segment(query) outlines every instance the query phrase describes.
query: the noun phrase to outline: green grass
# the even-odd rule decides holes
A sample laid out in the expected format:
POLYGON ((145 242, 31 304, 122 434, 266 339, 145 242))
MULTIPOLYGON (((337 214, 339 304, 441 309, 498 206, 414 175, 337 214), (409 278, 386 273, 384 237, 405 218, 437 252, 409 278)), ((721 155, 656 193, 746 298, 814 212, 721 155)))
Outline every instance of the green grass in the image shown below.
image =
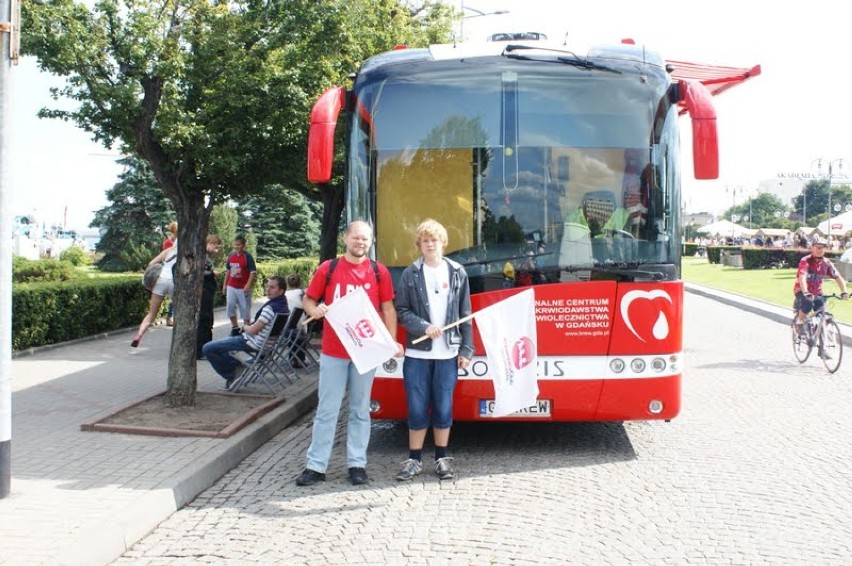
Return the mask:
MULTIPOLYGON (((685 281, 749 297, 787 308, 792 308, 793 298, 793 288, 796 270, 792 268, 782 269, 748 270, 709 263, 706 258, 684 257, 682 264, 682 276, 685 281)), ((849 301, 832 301, 830 309, 837 320, 852 325, 852 300, 849 301)), ((840 293, 835 280, 825 279, 823 289, 825 293, 840 293)))

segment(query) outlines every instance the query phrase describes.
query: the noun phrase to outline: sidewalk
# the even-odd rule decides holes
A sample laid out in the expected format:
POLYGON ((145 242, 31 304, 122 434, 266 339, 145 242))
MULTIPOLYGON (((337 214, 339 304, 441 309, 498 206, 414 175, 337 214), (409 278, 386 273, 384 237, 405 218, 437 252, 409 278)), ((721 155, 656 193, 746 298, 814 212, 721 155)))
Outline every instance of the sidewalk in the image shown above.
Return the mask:
MULTIPOLYGON (((138 349, 128 347, 134 331, 117 332, 107 336, 44 349, 12 360, 12 495, 0 501, 0 565, 63 564, 97 565, 109 563, 171 514, 189 502, 265 442, 315 406, 317 384, 315 371, 290 386, 284 392, 287 401, 229 438, 161 437, 80 431, 80 424, 105 416, 130 403, 161 392, 166 388, 168 353, 172 329, 163 325, 150 328, 138 349)), ((206 361, 198 361, 198 391, 217 391, 222 382, 206 361)), ((217 310, 214 338, 224 336, 230 328, 222 308, 217 310)))
MULTIPOLYGON (((316 373, 303 378, 284 391, 288 401, 228 439, 155 437, 80 431, 80 424, 102 417, 131 402, 164 391, 171 328, 156 326, 149 331, 138 350, 128 347, 134 331, 121 332, 93 340, 71 343, 12 360, 12 495, 0 501, 0 565, 107 564, 129 547, 298 417, 314 407, 317 387, 316 373)), ((693 284, 686 284, 686 291, 715 299, 782 323, 792 320, 791 310, 693 284)), ((222 382, 206 362, 199 362, 198 391, 216 391, 222 382)), ((222 310, 218 310, 214 337, 221 337, 229 330, 222 310)), ((844 325, 845 342, 852 339, 852 327, 844 325)))

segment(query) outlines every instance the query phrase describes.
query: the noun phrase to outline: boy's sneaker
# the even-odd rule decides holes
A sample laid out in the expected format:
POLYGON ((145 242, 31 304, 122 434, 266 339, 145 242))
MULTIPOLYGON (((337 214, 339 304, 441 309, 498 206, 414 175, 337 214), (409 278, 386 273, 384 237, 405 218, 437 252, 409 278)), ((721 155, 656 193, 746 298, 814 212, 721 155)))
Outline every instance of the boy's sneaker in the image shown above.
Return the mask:
POLYGON ((395 476, 397 481, 407 481, 420 474, 422 470, 422 461, 410 458, 403 462, 402 470, 395 476))
POLYGON ((326 477, 325 473, 316 472, 316 471, 306 468, 302 473, 296 480, 296 486, 308 486, 313 485, 321 481, 325 481, 326 477))
POLYGON ((241 328, 237 326, 233 326, 230 332, 230 336, 232 337, 239 336, 241 333, 241 328))
POLYGON ((454 473, 450 463, 450 461, 454 459, 451 457, 445 457, 435 460, 435 472, 439 479, 443 480, 450 479, 454 478, 454 473))

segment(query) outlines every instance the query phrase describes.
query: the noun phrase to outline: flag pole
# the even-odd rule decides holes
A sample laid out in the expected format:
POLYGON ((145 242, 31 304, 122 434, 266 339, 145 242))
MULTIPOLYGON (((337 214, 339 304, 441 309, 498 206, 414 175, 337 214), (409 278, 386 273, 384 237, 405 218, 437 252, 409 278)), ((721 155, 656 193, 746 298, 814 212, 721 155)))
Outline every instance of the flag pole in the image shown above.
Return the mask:
MULTIPOLYGON (((445 326, 440 329, 442 332, 448 329, 452 328, 470 320, 475 317, 475 313, 473 313, 456 321, 445 326)), ((427 334, 412 341, 412 344, 417 344, 429 338, 427 334)))

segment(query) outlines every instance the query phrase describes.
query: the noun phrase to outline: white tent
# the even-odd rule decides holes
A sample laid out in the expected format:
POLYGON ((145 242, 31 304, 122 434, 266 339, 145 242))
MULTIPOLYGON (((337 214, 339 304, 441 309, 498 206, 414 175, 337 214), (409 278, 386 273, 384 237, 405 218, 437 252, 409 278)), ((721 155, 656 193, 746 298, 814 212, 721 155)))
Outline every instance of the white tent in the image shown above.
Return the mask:
POLYGON ((751 230, 727 220, 720 220, 696 229, 696 232, 706 234, 711 236, 730 237, 737 238, 751 236, 755 230, 751 230))
MULTIPOLYGON (((852 231, 852 210, 838 215, 830 219, 831 225, 830 233, 834 236, 840 236, 845 235, 848 231, 852 231)), ((821 222, 817 227, 823 234, 829 234, 829 220, 821 222)))

